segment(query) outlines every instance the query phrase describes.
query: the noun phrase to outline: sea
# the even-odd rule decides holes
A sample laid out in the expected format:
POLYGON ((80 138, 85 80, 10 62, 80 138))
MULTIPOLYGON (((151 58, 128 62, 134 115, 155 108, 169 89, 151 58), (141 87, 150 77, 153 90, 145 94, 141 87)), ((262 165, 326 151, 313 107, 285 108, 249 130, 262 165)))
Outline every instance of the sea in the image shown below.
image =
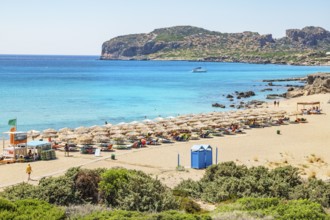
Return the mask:
POLYGON ((274 82, 275 86, 269 87, 262 79, 273 79, 304 76, 316 72, 330 72, 330 66, 294 66, 286 65, 202 62, 176 61, 118 61, 100 60, 98 56, 56 56, 34 55, 0 55, 0 132, 9 131, 8 119, 17 119, 17 129, 21 131, 36 130, 41 131, 48 128, 60 129, 65 127, 74 128, 81 126, 103 125, 107 122, 113 124, 156 118, 217 111, 229 111, 235 109, 228 107, 232 103, 245 102, 253 99, 260 100, 266 100, 267 94, 280 94, 287 90, 286 84, 299 84, 299 82, 274 82), (235 91, 243 92, 248 91, 254 91, 257 95, 250 98, 230 101, 226 98, 227 94, 234 94, 235 91), (207 69, 206 73, 193 73, 192 69, 200 66, 207 69), (211 107, 213 102, 226 105, 225 109, 211 107), (272 88, 272 91, 261 92, 266 88, 272 88))

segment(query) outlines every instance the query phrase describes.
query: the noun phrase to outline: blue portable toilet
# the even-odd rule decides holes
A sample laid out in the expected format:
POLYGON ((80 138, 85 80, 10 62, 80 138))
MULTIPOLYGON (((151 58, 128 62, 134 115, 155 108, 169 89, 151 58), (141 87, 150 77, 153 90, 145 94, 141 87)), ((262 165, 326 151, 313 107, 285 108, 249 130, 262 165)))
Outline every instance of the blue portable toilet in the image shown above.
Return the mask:
POLYGON ((199 169, 203 169, 211 165, 212 165, 212 147, 209 145, 194 145, 191 149, 191 168, 199 169))

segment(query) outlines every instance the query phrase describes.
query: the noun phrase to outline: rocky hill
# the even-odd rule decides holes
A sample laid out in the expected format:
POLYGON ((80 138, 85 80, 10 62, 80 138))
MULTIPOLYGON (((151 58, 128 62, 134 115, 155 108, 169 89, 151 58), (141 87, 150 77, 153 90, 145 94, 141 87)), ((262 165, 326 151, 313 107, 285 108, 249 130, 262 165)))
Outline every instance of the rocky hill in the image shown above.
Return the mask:
POLYGON ((189 26, 178 26, 174 27, 157 29, 147 34, 135 34, 116 37, 103 43, 102 50, 101 59, 140 60, 190 60, 205 61, 228 62, 267 63, 302 65, 330 65, 330 56, 326 54, 330 49, 330 32, 320 27, 306 27, 302 29, 292 29, 286 30, 286 36, 278 39, 274 39, 271 34, 261 35, 259 33, 246 31, 242 33, 224 33, 211 31, 201 28, 189 26))

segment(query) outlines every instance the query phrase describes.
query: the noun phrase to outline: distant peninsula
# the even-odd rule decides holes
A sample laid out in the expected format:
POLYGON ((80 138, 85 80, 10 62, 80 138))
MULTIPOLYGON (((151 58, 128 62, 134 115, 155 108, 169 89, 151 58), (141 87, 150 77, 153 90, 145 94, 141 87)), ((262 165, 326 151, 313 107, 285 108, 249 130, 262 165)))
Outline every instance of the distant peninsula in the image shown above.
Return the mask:
POLYGON ((247 31, 240 33, 224 33, 213 31, 191 26, 176 26, 174 27, 156 29, 149 33, 119 36, 103 43, 102 47, 102 51, 100 59, 105 60, 178 60, 199 61, 222 62, 238 62, 268 64, 313 65, 330 65, 330 32, 320 27, 309 26, 302 29, 290 29, 286 30, 286 36, 278 39, 273 38, 271 34, 261 35, 259 33, 247 31))

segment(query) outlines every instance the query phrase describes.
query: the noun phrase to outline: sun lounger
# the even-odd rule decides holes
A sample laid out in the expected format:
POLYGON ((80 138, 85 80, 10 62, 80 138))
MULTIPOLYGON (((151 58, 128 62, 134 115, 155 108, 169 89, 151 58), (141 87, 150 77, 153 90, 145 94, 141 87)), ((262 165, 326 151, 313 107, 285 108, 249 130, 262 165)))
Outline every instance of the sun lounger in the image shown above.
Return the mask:
POLYGON ((132 148, 132 145, 130 144, 128 145, 115 145, 114 148, 120 150, 127 150, 132 148))

